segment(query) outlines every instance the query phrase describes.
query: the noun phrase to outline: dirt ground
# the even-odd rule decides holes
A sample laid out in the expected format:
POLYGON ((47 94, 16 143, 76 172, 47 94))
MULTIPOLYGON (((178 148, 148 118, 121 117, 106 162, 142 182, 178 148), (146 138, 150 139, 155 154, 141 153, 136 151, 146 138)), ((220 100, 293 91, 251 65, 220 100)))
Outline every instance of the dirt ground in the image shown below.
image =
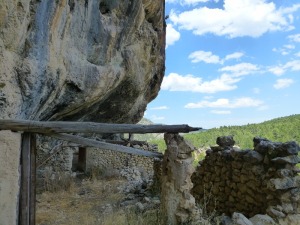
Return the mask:
POLYGON ((103 179, 102 180, 89 178, 77 179, 72 180, 60 190, 56 186, 55 190, 51 189, 51 184, 47 184, 47 189, 52 191, 39 190, 39 194, 37 194, 36 217, 36 224, 41 225, 124 225, 150 225, 160 225, 159 212, 159 207, 157 208, 144 209, 140 207, 137 207, 139 203, 133 199, 131 204, 122 204, 127 195, 122 192, 124 185, 127 185, 127 181, 116 176, 115 178, 103 179))

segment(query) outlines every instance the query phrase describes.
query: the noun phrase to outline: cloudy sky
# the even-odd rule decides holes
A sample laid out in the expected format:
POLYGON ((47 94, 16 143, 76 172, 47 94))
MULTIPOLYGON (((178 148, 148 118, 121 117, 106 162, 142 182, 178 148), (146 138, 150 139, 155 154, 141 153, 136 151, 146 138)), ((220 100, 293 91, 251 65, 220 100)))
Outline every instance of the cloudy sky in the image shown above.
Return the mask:
POLYGON ((166 73, 158 97, 148 105, 145 117, 156 123, 173 124, 186 124, 208 128, 230 125, 241 125, 249 123, 255 123, 283 116, 300 113, 300 1, 289 0, 166 0, 166 14, 170 17, 166 20, 167 24, 166 73))

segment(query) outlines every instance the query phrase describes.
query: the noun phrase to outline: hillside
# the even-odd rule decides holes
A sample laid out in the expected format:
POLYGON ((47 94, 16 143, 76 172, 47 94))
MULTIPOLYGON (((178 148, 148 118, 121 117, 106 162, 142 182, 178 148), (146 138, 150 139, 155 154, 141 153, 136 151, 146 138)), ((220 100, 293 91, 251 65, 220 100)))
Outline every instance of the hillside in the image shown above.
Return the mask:
MULTIPOLYGON (((135 134, 134 137, 135 140, 144 141, 150 141, 158 139, 162 139, 163 138, 163 134, 159 133, 148 133, 146 134, 135 134)), ((150 120, 146 118, 142 118, 138 123, 138 124, 145 125, 154 125, 154 123, 150 120)))
MULTIPOLYGON (((249 148, 253 148, 253 137, 258 136, 266 138, 278 142, 295 141, 300 144, 300 114, 283 117, 274 119, 257 124, 251 124, 240 126, 223 126, 219 128, 215 128, 205 131, 196 133, 186 134, 184 135, 185 139, 190 140, 194 146, 198 148, 207 147, 216 144, 216 139, 218 136, 233 135, 237 145, 242 149, 249 148)), ((159 145, 159 149, 163 150, 165 148, 163 139, 152 141, 159 145)))

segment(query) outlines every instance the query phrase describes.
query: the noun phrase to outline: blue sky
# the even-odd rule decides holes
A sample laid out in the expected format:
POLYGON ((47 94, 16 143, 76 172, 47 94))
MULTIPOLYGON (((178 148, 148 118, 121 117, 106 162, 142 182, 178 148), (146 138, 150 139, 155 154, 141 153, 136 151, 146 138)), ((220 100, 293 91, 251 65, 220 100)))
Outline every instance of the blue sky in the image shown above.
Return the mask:
POLYGON ((283 116, 300 113, 300 1, 282 0, 273 1, 263 0, 166 0, 166 15, 170 15, 167 21, 166 73, 158 97, 148 105, 145 117, 156 123, 173 124, 186 124, 208 128, 230 125, 243 125, 249 123, 256 123, 283 116))

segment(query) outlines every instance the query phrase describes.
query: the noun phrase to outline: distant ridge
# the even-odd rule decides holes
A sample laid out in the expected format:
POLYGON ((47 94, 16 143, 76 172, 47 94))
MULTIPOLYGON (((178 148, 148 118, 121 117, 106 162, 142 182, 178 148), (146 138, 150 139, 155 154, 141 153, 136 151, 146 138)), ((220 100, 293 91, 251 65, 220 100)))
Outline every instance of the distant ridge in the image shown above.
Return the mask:
MULTIPOLYGON (((238 146, 243 149, 250 148, 248 149, 253 149, 253 138, 257 136, 266 138, 273 141, 278 142, 296 141, 299 145, 300 141, 300 114, 297 114, 289 116, 277 118, 260 123, 256 124, 250 124, 239 126, 222 126, 219 128, 208 129, 208 130, 201 132, 185 134, 184 138, 190 141, 195 147, 200 148, 206 148, 210 146, 216 145, 216 138, 219 136, 232 135, 238 146)), ((151 142, 158 144, 160 150, 165 150, 165 145, 164 140, 160 139, 161 140, 152 140, 151 142)))
POLYGON ((189 140, 197 147, 201 147, 215 145, 216 138, 219 136, 229 135, 233 135, 237 145, 243 148, 253 148, 253 137, 258 136, 263 137, 269 139, 273 141, 281 142, 294 141, 300 143, 300 114, 277 118, 260 123, 256 124, 249 124, 241 126, 224 126, 217 128, 210 129, 204 132, 189 134, 184 135, 185 138, 189 140))

